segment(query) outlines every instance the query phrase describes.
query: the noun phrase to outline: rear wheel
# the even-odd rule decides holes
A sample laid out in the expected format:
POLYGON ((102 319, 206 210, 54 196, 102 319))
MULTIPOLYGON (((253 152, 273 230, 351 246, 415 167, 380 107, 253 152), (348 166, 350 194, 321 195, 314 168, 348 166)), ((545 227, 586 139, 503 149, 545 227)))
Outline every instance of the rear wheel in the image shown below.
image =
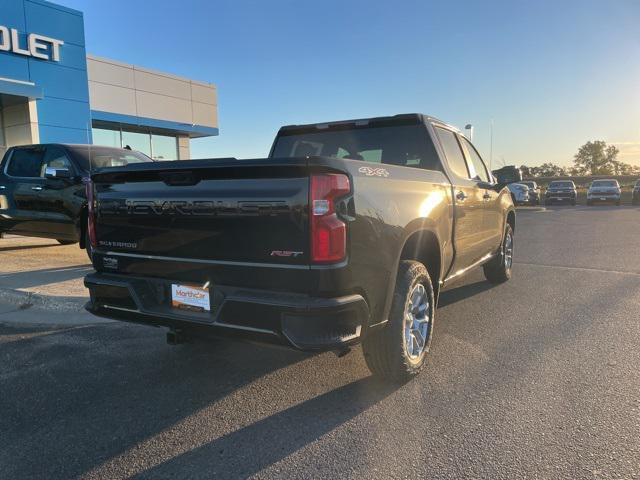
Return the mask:
POLYGON ((63 245, 71 245, 79 242, 75 241, 73 241, 57 239, 56 241, 60 244, 63 245))
POLYGON ((414 261, 401 261, 399 268, 388 322, 385 327, 370 333, 363 339, 363 351, 367 365, 373 374, 392 382, 406 382, 419 373, 425 365, 425 360, 431 344, 435 309, 433 284, 425 267, 422 263, 414 261))
POLYGON ((507 224, 506 230, 504 235, 502 244, 498 253, 494 258, 483 266, 485 276, 488 281, 492 283, 501 283, 505 282, 511 278, 511 273, 513 260, 514 240, 513 231, 511 225, 507 224))
POLYGON ((616 204, 615 202, 616 206, 620 206, 621 202, 620 201, 616 201, 616 204))

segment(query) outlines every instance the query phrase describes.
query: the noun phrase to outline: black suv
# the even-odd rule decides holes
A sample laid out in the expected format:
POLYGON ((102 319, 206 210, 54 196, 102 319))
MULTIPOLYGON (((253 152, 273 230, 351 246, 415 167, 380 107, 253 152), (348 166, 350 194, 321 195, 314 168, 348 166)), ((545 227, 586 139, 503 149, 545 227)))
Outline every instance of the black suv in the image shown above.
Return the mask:
POLYGON ((563 203, 568 203, 574 206, 576 205, 577 197, 577 191, 575 183, 569 180, 564 180, 560 181, 552 181, 547 188, 545 195, 545 205, 549 205, 563 203))
POLYGON ((87 241, 85 184, 89 179, 90 172, 96 168, 110 166, 125 166, 131 163, 150 162, 150 158, 138 152, 123 149, 85 145, 42 144, 9 148, 0 164, 0 234, 6 233, 55 239, 62 244, 80 243, 81 248, 86 248, 91 257, 90 245, 87 241))

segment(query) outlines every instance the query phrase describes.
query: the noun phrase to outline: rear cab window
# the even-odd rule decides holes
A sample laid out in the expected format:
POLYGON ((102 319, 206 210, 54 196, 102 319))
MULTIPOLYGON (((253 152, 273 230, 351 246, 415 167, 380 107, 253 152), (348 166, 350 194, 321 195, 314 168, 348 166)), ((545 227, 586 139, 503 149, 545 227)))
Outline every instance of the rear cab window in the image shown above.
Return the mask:
POLYGON ((441 171, 442 167, 437 153, 426 128, 422 123, 414 125, 376 126, 337 128, 299 132, 280 132, 276 141, 271 156, 275 158, 322 156, 363 161, 373 163, 402 166, 441 171))

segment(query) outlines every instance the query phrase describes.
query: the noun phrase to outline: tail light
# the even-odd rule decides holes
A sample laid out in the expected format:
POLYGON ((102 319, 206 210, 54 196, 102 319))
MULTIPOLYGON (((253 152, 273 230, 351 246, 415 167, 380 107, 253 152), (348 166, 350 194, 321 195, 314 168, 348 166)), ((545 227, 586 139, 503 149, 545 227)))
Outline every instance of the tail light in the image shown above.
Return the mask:
POLYGON ((336 199, 349 193, 350 189, 349 178, 343 174, 323 174, 319 175, 312 175, 310 179, 310 220, 311 242, 311 261, 318 263, 327 263, 338 262, 346 258, 346 225, 336 214, 335 203, 336 199))
POLYGON ((85 184, 87 203, 88 218, 87 221, 87 229, 90 243, 93 248, 97 246, 96 223, 95 201, 94 190, 94 186, 93 182, 89 179, 85 184))

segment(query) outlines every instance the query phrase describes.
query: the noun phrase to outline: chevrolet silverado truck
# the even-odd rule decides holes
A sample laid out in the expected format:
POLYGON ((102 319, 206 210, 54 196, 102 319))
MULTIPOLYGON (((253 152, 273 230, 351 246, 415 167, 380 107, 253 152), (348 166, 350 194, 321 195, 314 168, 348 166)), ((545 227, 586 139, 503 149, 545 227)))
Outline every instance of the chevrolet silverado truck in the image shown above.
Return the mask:
POLYGON ((89 178, 92 169, 107 166, 125 166, 132 163, 151 161, 151 159, 140 153, 118 148, 63 144, 41 144, 9 148, 0 164, 0 234, 5 233, 54 239, 63 245, 77 243, 91 256, 91 246, 87 238, 87 206, 85 185, 89 178))
POLYGON ((93 262, 96 272, 84 277, 91 296, 86 308, 95 315, 168 328, 167 341, 173 344, 198 336, 233 336, 283 344, 306 351, 333 350, 340 355, 360 341, 371 372, 392 381, 405 381, 421 371, 433 337, 435 312, 440 289, 481 265, 489 282, 505 282, 511 277, 516 217, 509 189, 497 186, 476 149, 458 130, 434 118, 415 113, 388 117, 281 127, 267 159, 239 160, 234 158, 137 164, 122 168, 104 168, 94 173, 87 190, 89 201, 89 236, 94 248, 93 262))

